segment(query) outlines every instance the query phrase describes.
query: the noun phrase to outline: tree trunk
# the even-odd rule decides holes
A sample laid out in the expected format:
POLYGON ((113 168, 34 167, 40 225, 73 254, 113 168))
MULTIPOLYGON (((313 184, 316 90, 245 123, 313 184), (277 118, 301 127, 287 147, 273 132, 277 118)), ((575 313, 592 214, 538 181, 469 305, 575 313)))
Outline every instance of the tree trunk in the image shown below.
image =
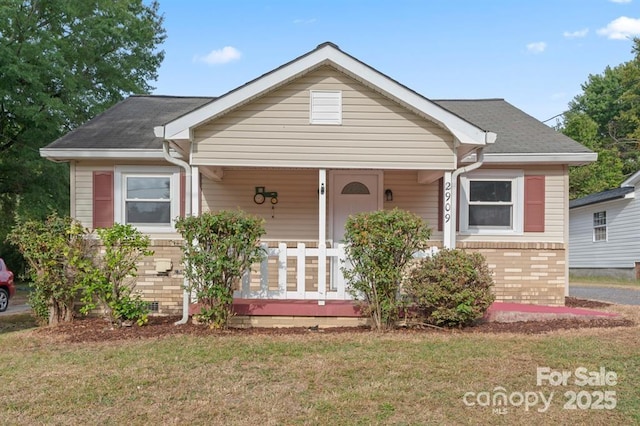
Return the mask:
POLYGON ((62 322, 71 322, 73 319, 73 301, 69 302, 63 302, 56 300, 51 299, 49 305, 49 320, 48 325, 55 326, 62 322))

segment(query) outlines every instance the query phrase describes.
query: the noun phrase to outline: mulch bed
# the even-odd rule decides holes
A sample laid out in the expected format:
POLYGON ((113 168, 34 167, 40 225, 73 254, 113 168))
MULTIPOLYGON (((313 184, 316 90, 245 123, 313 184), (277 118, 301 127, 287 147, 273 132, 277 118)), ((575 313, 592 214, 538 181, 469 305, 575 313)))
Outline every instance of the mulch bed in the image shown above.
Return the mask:
MULTIPOLYGON (((55 327, 44 327, 36 330, 37 333, 59 338, 68 342, 91 342, 159 338, 175 335, 206 336, 247 335, 295 335, 315 333, 335 334, 340 333, 369 333, 370 329, 366 327, 346 327, 328 328, 319 330, 305 327, 281 328, 257 328, 217 330, 203 325, 195 325, 190 322, 179 326, 173 325, 180 317, 151 317, 148 324, 142 327, 137 326, 114 329, 105 320, 98 318, 83 318, 55 327)), ((393 333, 502 333, 539 334, 559 330, 604 327, 626 327, 635 326, 634 322, 627 319, 610 317, 591 319, 568 318, 537 321, 527 321, 507 323, 489 322, 480 322, 472 326, 461 329, 442 329, 425 326, 413 326, 393 331, 393 333)), ((610 305, 609 304, 567 297, 566 305, 570 307, 597 309, 610 305)))

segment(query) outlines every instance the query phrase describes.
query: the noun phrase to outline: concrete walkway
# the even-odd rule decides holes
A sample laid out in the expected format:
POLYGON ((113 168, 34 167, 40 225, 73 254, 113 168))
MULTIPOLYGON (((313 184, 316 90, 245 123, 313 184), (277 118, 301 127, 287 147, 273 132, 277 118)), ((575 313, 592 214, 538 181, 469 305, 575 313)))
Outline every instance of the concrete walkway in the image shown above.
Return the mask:
POLYGON ((570 285, 569 288, 569 295, 578 298, 606 302, 624 305, 640 305, 640 289, 613 287, 588 286, 570 285))
POLYGON ((0 312, 0 317, 2 316, 6 316, 21 313, 25 313, 30 311, 31 307, 27 304, 12 304, 10 299, 9 304, 9 305, 6 311, 2 312, 0 312))

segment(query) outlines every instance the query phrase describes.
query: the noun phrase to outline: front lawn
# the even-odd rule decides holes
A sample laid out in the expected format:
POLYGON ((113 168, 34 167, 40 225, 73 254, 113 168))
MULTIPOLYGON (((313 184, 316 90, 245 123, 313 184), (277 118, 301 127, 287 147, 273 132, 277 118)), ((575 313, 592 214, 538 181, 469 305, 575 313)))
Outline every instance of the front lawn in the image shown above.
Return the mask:
POLYGON ((636 424, 640 422, 640 351, 639 326, 622 328, 569 330, 537 335, 450 333, 439 332, 347 333, 311 332, 297 335, 221 334, 204 337, 181 335, 149 339, 91 343, 67 343, 57 335, 28 330, 0 333, 3 360, 0 410, 4 422, 11 424, 240 424, 574 424, 636 424), (580 366, 596 376, 603 370, 617 374, 616 385, 578 386, 575 373, 580 366), (538 366, 572 373, 565 386, 536 385, 538 366), (500 386, 511 399, 505 407, 479 406, 478 402, 501 391, 500 386), (608 390, 609 403, 613 394, 616 407, 608 411, 599 399, 608 390), (550 405, 546 412, 540 394, 548 399, 553 391, 550 405), (530 407, 526 408, 519 395, 529 399, 530 407), (566 403, 576 409, 563 409, 566 403), (571 405, 572 394, 578 399, 571 405))
POLYGON ((569 285, 580 286, 616 287, 620 287, 640 289, 640 280, 636 280, 618 277, 592 276, 578 276, 570 275, 569 280, 569 285))

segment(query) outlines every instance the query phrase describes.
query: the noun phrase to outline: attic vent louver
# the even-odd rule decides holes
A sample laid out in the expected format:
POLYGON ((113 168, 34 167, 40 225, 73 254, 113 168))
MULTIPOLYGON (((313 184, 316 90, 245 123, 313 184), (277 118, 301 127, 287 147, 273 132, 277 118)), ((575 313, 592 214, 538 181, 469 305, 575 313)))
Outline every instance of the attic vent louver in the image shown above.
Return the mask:
POLYGON ((342 91, 310 91, 310 124, 342 124, 342 91))

